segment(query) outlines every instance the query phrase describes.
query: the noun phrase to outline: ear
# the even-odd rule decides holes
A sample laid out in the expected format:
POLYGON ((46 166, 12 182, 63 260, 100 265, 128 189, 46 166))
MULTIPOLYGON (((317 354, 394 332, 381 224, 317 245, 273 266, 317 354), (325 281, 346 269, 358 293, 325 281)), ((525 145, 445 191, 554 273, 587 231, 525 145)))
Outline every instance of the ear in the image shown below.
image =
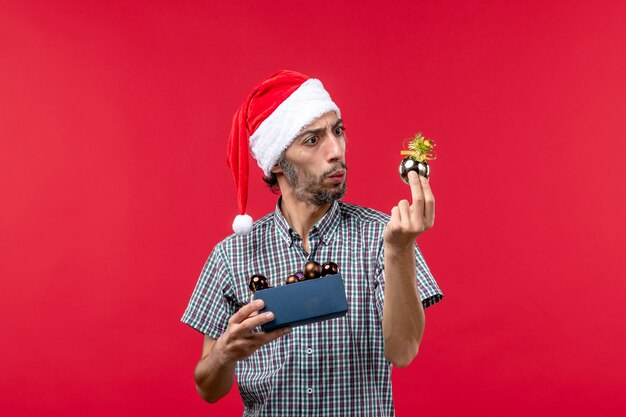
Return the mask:
POLYGON ((283 173, 283 171, 281 167, 277 164, 271 168, 270 172, 274 174, 283 173))

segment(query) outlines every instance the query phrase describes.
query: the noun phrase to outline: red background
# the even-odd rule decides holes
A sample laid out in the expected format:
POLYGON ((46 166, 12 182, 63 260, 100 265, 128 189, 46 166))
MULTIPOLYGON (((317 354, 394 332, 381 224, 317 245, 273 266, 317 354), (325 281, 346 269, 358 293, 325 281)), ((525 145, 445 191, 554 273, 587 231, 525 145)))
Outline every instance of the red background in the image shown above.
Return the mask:
MULTIPOLYGON (((242 406, 236 390, 215 406, 203 403, 194 390, 192 371, 201 349, 201 335, 178 322, 212 245, 228 234, 236 208, 233 185, 224 161, 231 116, 254 83, 279 68, 295 69, 321 79, 343 111, 348 136, 349 190, 345 200, 385 211, 410 194, 396 174, 402 140, 419 131, 438 141, 439 159, 432 163, 432 185, 437 197, 437 226, 419 239, 424 255, 447 297, 427 312, 426 335, 418 358, 409 368, 393 370, 397 416, 552 415, 623 415, 626 411, 626 369, 623 300, 626 293, 624 252, 626 56, 626 2, 563 1, 315 2, 99 2, 65 1, 3 1, 0 7, 0 410, 5 415, 105 416, 240 415, 242 406)), ((275 197, 265 190, 254 168, 249 212, 257 218, 273 208, 275 197)))

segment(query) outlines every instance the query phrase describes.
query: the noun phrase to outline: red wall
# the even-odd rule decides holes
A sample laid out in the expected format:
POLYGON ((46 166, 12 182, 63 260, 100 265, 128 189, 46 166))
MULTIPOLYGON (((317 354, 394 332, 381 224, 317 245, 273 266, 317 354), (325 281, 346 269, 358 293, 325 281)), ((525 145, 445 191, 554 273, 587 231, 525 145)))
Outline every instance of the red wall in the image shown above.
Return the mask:
MULTIPOLYGON (((438 140, 439 159, 432 164, 432 185, 437 197, 437 226, 418 240, 446 298, 427 312, 427 328, 419 358, 408 368, 393 371, 397 416, 437 416, 618 415, 626 412, 625 313, 625 220, 626 2, 567 1, 315 2, 294 7, 292 1, 254 2, 97 2, 61 1, 3 1, 0 8, 0 404, 3 415, 96 416, 240 415, 242 407, 236 390, 216 406, 203 403, 195 392, 192 371, 201 349, 201 335, 178 322, 211 247, 229 232, 236 207, 232 182, 224 162, 231 116, 254 83, 277 69, 290 68, 321 78, 343 111, 348 133, 349 201, 387 211, 409 193, 396 174, 402 140, 419 131, 438 140)), ((266 191, 254 171, 250 209, 256 219, 273 207, 275 197, 266 191)))

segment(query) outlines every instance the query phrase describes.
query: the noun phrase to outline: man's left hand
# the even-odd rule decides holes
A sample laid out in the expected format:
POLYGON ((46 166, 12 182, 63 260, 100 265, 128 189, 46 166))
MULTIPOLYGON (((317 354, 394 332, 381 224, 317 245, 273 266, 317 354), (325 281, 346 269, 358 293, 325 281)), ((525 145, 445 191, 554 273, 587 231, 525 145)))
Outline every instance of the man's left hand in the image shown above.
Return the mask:
POLYGON ((411 170, 408 174, 412 197, 411 205, 407 200, 402 200, 391 210, 391 217, 384 232, 383 237, 386 246, 396 249, 403 249, 413 246, 415 240, 419 235, 433 226, 435 215, 435 200, 427 179, 411 170))

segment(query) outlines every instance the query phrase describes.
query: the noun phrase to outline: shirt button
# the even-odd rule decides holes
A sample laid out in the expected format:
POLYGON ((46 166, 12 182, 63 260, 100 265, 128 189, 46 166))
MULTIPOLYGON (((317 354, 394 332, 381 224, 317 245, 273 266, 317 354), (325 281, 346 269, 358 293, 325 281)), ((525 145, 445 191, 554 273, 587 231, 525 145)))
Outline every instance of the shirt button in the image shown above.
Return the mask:
POLYGON ((311 348, 307 348, 306 351, 306 353, 310 355, 311 354, 313 353, 313 349, 311 348))
POLYGON ((311 388, 307 388, 306 393, 307 391, 307 394, 311 395, 313 393, 313 389, 311 388))

